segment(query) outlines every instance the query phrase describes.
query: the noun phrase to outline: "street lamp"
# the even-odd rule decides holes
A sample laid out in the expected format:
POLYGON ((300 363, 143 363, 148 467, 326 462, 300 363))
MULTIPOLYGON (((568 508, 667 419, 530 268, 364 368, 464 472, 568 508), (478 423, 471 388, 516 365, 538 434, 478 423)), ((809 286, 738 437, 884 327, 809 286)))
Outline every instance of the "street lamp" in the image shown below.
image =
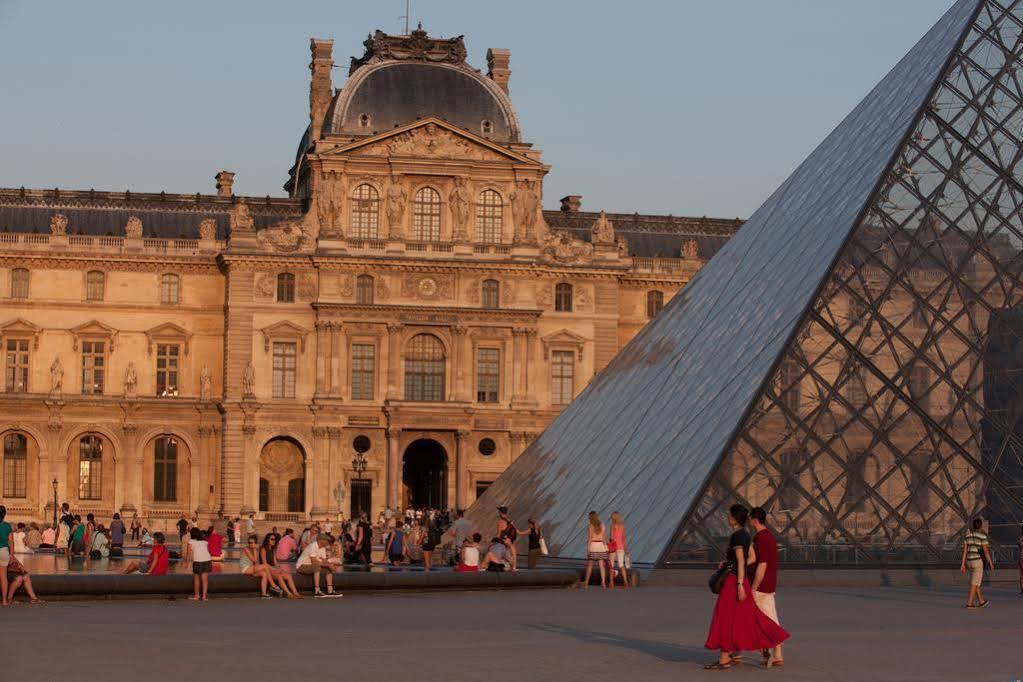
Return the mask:
POLYGON ((55 530, 57 527, 57 521, 58 499, 57 491, 58 489, 58 482, 55 477, 52 482, 53 492, 53 526, 55 530))

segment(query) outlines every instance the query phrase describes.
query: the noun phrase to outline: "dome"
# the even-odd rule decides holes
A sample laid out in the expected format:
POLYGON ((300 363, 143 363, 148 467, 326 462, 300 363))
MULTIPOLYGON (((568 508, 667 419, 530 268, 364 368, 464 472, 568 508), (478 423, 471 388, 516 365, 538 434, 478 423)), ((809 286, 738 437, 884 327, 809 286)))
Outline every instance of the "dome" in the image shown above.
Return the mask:
POLYGON ((338 135, 367 135, 384 132, 395 127, 433 116, 497 142, 519 142, 518 124, 507 95, 492 80, 465 66, 414 61, 384 61, 359 67, 336 97, 328 133, 338 135))

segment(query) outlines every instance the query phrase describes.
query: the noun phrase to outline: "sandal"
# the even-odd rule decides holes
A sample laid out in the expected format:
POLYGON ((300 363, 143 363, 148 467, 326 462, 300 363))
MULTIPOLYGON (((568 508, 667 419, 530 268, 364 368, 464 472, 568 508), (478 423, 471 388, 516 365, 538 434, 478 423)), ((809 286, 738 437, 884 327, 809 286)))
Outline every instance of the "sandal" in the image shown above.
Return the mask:
POLYGON ((731 660, 731 664, 736 665, 742 665, 743 661, 743 657, 742 654, 735 654, 730 656, 731 660))
POLYGON ((719 661, 711 664, 704 665, 704 670, 725 670, 730 669, 731 665, 730 663, 722 663, 719 661))

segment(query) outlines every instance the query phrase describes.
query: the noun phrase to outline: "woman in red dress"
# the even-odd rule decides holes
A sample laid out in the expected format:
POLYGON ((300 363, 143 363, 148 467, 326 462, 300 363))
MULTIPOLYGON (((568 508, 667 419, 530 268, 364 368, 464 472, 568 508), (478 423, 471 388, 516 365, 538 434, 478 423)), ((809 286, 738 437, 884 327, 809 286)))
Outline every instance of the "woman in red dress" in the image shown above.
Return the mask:
POLYGON ((730 539, 726 560, 728 573, 717 599, 707 640, 705 646, 709 649, 720 651, 718 662, 707 665, 706 669, 721 670, 730 668, 734 660, 738 660, 740 651, 772 649, 789 637, 788 633, 758 609, 753 601, 750 585, 746 578, 746 565, 750 559, 751 537, 744 527, 749 513, 744 506, 737 504, 730 507, 728 521, 734 532, 730 539))

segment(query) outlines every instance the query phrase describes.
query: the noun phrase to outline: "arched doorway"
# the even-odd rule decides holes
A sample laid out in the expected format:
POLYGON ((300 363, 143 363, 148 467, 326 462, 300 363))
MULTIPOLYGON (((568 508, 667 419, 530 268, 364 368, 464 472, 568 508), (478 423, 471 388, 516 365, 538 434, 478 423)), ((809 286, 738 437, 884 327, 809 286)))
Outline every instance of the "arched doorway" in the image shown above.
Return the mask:
POLYGON ((280 513, 284 512, 297 513, 305 511, 305 454, 301 446, 294 440, 285 437, 273 438, 265 444, 259 457, 259 508, 261 512, 280 513))
POLYGON ((406 508, 424 508, 447 509, 447 453, 441 444, 431 439, 420 439, 413 442, 406 448, 403 459, 403 493, 402 500, 406 508))

